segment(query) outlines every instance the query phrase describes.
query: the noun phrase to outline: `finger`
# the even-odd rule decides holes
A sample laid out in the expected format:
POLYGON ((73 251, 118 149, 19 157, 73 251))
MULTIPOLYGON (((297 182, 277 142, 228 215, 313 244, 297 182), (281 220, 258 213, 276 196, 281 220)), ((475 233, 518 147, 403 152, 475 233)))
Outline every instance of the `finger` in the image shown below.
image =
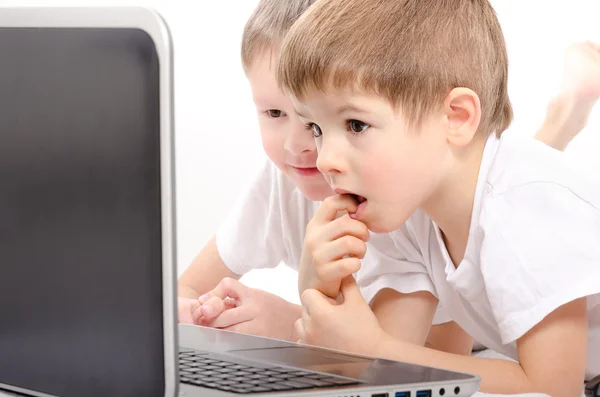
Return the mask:
POLYGON ((225 310, 227 310, 235 308, 239 306, 240 305, 240 301, 237 300, 232 298, 226 298, 224 301, 225 306, 225 310))
POLYGON ((189 300, 180 298, 178 301, 178 319, 179 323, 190 324, 195 324, 194 319, 192 314, 193 310, 200 306, 198 302, 192 299, 189 300))
POLYGON ((356 237, 347 235, 325 244, 317 251, 313 255, 314 261, 319 264, 328 262, 350 256, 362 259, 365 256, 367 248, 366 243, 362 240, 356 237))
POLYGON ((301 301, 303 308, 303 319, 304 317, 304 312, 307 312, 307 315, 310 317, 312 313, 327 306, 329 303, 328 299, 325 295, 318 291, 313 289, 307 289, 302 293, 301 297, 301 301))
POLYGON ((202 306, 203 305, 199 304, 193 308, 192 313, 193 323, 197 325, 205 325, 205 322, 202 313, 202 306))
POLYGON ((323 226, 323 229, 321 235, 324 241, 332 241, 346 235, 350 235, 358 238, 365 242, 370 240, 370 232, 365 224, 357 220, 353 219, 348 215, 343 216, 323 226))
POLYGON ((346 276, 342 281, 341 287, 341 291, 343 298, 344 302, 359 303, 357 302, 365 301, 363 296, 357 283, 354 277, 350 276, 346 276))
POLYGON ((252 311, 245 306, 240 306, 229 310, 225 310, 216 317, 209 321, 208 320, 208 325, 215 328, 225 328, 230 327, 235 325, 253 320, 254 316, 252 315, 252 311))
POLYGON ((319 268, 318 272, 318 276, 320 280, 327 282, 342 280, 342 279, 355 273, 359 271, 361 266, 361 263, 360 259, 353 257, 347 257, 349 258, 344 258, 331 263, 329 263, 319 268))
POLYGON ((223 300, 229 297, 236 299, 242 300, 246 297, 249 288, 237 280, 227 277, 222 280, 209 294, 213 297, 217 297, 223 300))
POLYGON ((202 306, 200 310, 203 317, 210 321, 214 319, 221 314, 227 310, 225 300, 221 299, 217 297, 213 297, 204 304, 202 306))
POLYGON ((355 199, 348 195, 336 195, 326 198, 316 211, 312 219, 322 223, 327 223, 336 219, 336 217, 340 211, 345 211, 349 213, 355 213, 357 209, 358 205, 355 199))

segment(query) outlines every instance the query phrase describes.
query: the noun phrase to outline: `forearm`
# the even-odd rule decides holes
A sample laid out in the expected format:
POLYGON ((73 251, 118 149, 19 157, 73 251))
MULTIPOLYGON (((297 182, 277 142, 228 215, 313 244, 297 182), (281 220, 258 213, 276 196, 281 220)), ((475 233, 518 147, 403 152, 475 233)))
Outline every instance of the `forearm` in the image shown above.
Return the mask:
POLYGON ((223 279, 228 277, 237 280, 241 277, 231 271, 222 260, 217 248, 215 236, 213 237, 196 257, 180 277, 178 281, 178 296, 192 299, 196 299, 215 288, 223 279))
POLYGON ((433 325, 430 329, 425 346, 429 348, 449 353, 470 356, 473 349, 473 338, 462 329, 459 325, 454 322, 442 323, 444 324, 433 325))
POLYGON ((177 296, 182 298, 197 299, 199 298, 201 294, 199 292, 189 285, 179 282, 177 288, 177 296))
POLYGON ((386 335, 380 342, 377 351, 377 356, 394 360, 405 361, 427 366, 432 366, 440 368, 479 375, 482 379, 480 391, 487 393, 502 394, 511 394, 537 392, 544 392, 543 386, 538 387, 528 379, 527 375, 519 364, 508 360, 481 358, 447 353, 403 342, 386 335))
POLYGON ((571 141, 586 125, 591 111, 596 102, 587 102, 581 101, 567 94, 563 94, 553 99, 548 105, 546 118, 534 138, 558 150, 563 151, 571 141))

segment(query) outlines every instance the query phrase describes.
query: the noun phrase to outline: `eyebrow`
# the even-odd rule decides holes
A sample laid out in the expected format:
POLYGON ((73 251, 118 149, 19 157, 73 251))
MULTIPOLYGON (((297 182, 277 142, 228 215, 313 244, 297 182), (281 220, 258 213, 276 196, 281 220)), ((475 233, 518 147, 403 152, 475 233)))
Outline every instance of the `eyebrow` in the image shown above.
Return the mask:
POLYGON ((302 114, 296 110, 295 111, 296 115, 301 118, 308 119, 307 117, 306 117, 302 114))
POLYGON ((338 115, 342 114, 346 112, 365 113, 369 113, 365 110, 349 104, 350 105, 344 105, 337 109, 337 113, 338 115))
MULTIPOLYGON (((346 112, 350 112, 361 113, 365 114, 369 112, 365 110, 357 107, 353 105, 344 105, 340 107, 339 107, 336 112, 339 116, 340 115, 346 112)), ((295 112, 297 116, 301 118, 308 119, 308 118, 296 110, 295 112)))

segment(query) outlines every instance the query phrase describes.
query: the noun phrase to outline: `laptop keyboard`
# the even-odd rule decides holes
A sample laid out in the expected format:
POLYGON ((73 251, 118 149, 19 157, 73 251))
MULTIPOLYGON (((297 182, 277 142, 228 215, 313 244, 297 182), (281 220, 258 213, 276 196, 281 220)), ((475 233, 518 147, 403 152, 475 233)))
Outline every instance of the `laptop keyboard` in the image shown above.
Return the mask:
POLYGON ((353 385, 360 383, 354 380, 318 373, 278 367, 261 368, 243 365, 207 357, 206 353, 187 351, 179 353, 180 382, 223 391, 244 394, 288 391, 306 389, 353 385))

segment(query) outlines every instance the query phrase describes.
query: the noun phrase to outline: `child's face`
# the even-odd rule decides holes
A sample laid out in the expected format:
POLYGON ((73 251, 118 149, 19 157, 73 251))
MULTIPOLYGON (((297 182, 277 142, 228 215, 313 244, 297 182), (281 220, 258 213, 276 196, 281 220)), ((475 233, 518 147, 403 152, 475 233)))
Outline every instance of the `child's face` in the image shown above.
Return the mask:
POLYGON ((258 113, 261 136, 264 149, 267 155, 284 174, 288 176, 308 199, 318 201, 332 195, 331 189, 316 165, 317 155, 316 146, 312 131, 301 122, 295 112, 290 100, 278 87, 275 74, 276 68, 276 55, 268 51, 263 56, 257 57, 248 73, 248 77, 258 113))
POLYGON ((302 121, 313 129, 319 152, 317 165, 337 194, 353 194, 360 203, 355 216, 373 232, 390 232, 400 227, 415 210, 428 202, 440 187, 448 161, 448 147, 444 132, 444 118, 442 114, 432 116, 424 120, 418 131, 408 127, 400 111, 392 107, 388 101, 377 97, 339 91, 327 94, 311 92, 302 103, 292 99, 302 121))

